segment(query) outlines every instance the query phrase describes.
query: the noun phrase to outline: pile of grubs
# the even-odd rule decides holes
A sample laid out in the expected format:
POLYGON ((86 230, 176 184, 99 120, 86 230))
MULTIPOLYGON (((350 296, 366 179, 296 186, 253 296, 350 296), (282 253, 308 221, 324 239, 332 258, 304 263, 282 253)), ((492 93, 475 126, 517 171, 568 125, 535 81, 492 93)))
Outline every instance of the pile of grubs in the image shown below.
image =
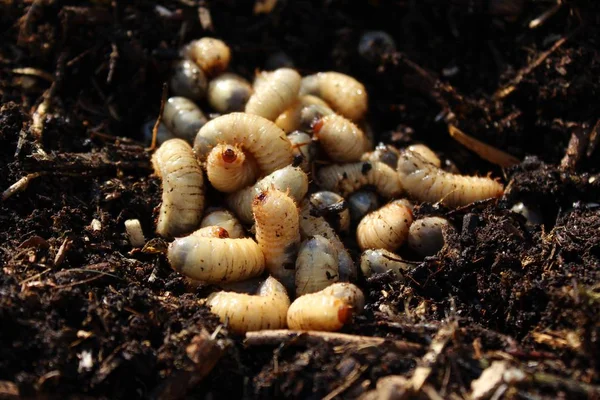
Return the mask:
MULTIPOLYGON (((151 157, 156 175, 161 178, 163 194, 155 232, 170 242, 166 256, 172 268, 193 281, 218 285, 223 289, 202 300, 233 332, 242 333, 266 329, 339 330, 364 308, 364 296, 357 284, 360 272, 364 277, 391 270, 400 280, 414 264, 393 253, 405 245, 422 257, 433 255, 442 249, 448 221, 437 216, 413 220, 413 203, 438 202, 452 208, 503 195, 503 185, 489 177, 470 177, 442 169, 438 156, 423 144, 401 149, 388 145, 374 145, 367 121, 368 97, 364 86, 352 77, 336 72, 322 72, 303 77, 291 67, 257 73, 253 83, 227 71, 232 55, 227 44, 218 39, 205 37, 183 46, 169 83, 170 96, 153 133, 160 146, 151 157), (340 236, 351 236, 354 229, 356 242, 362 253, 359 260, 353 259, 340 236), (216 113, 210 121, 197 105, 204 99, 216 113), (223 196, 214 204, 207 204, 209 189, 223 196)), ((125 223, 133 247, 141 247, 145 241, 138 221, 125 223)))

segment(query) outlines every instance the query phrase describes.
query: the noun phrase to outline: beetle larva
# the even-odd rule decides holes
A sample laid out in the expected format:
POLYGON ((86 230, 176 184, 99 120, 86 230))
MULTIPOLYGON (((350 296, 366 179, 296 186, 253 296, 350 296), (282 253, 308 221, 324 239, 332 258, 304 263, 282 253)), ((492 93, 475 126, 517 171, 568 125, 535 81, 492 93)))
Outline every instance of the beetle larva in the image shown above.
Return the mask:
POLYGON ((360 190, 353 193, 347 199, 351 220, 353 224, 358 223, 366 214, 379 208, 380 204, 378 197, 375 193, 368 191, 364 191, 360 190))
POLYGON ((394 198, 401 194, 403 190, 400 180, 396 171, 385 164, 380 162, 357 162, 355 163, 341 164, 322 167, 317 173, 317 181, 321 188, 339 193, 344 197, 366 186, 373 186, 376 192, 385 198, 394 198))
POLYGON ((208 76, 214 76, 227 69, 231 58, 231 52, 229 46, 221 40, 215 38, 205 37, 200 39, 192 41, 183 48, 183 56, 188 58, 195 62, 204 72, 208 76))
POLYGON ((258 167, 252 156, 243 152, 239 146, 224 144, 219 144, 212 149, 207 157, 206 166, 207 177, 214 188, 222 192, 229 193, 234 192, 254 183, 257 179, 259 172, 258 167))
POLYGON ((367 249, 360 255, 360 267, 363 274, 366 278, 379 273, 383 273, 390 271, 401 280, 404 281, 404 276, 408 270, 412 269, 413 265, 405 261, 399 256, 385 249, 367 249))
POLYGON ((299 297, 290 305, 287 315, 288 329, 328 331, 336 331, 342 328, 344 324, 350 321, 354 312, 361 310, 361 298, 364 305, 364 297, 359 289, 353 285, 349 284, 344 284, 346 286, 335 286, 343 284, 337 283, 330 286, 318 292, 303 295, 299 297))
POLYGON ((200 161, 204 161, 212 148, 218 144, 225 143, 240 146, 254 157, 262 175, 265 175, 291 164, 293 160, 292 146, 284 131, 279 128, 271 121, 257 115, 236 112, 220 116, 210 121, 199 130, 194 142, 194 150, 200 161))
POLYGON ((358 244, 361 250, 382 248, 390 251, 394 251, 404 243, 408 236, 409 228, 413 220, 411 209, 400 201, 396 200, 385 205, 377 210, 366 215, 359 223, 356 230, 356 236, 358 244))
MULTIPOLYGON (((407 150, 414 152, 418 154, 426 161, 434 165, 439 168, 441 165, 441 161, 437 155, 427 146, 423 144, 416 144, 414 145, 408 146, 407 150)), ((394 167, 397 166, 397 161, 399 157, 399 153, 398 153, 394 167)))
POLYGON ((344 198, 340 195, 334 192, 328 191, 320 191, 311 194, 310 201, 314 209, 319 215, 323 216, 338 230, 345 232, 349 231, 350 223, 350 216, 347 204, 344 198))
POLYGON ((338 251, 330 240, 320 235, 317 235, 302 242, 296 261, 295 282, 296 291, 295 292, 297 297, 305 294, 319 291, 334 283, 338 282, 339 278, 338 261, 338 251))
POLYGON ((332 161, 337 162, 349 162, 358 161, 367 147, 367 139, 363 131, 355 124, 349 120, 337 114, 330 114, 318 120, 312 125, 313 135, 319 142, 322 148, 332 161))
POLYGON ((476 201, 502 196, 504 190, 502 184, 488 177, 465 176, 448 173, 425 161, 419 154, 406 150, 401 155, 398 164, 398 170, 401 182, 408 193, 416 200, 422 202, 441 202, 449 207, 460 207, 476 201))
POLYGON ((367 92, 363 84, 352 77, 338 72, 322 72, 315 74, 306 76, 302 78, 300 95, 313 94, 322 98, 337 112, 347 118, 354 121, 358 121, 362 119, 366 113, 368 106, 368 99, 367 92))
POLYGON ((414 221, 411 225, 409 229, 408 243, 409 247, 422 256, 430 256, 436 254, 444 245, 445 241, 443 231, 448 224, 446 219, 439 217, 426 217, 414 221))
POLYGON ((375 30, 371 31, 368 31, 362 34, 359 40, 358 47, 358 52, 360 56, 369 62, 374 63, 378 63, 387 55, 396 51, 396 45, 392 36, 385 32, 380 30, 375 30))
POLYGON ((188 142, 192 141, 201 127, 206 124, 207 120, 205 116, 197 105, 192 101, 186 98, 175 96, 168 99, 163 110, 162 119, 164 123, 173 135, 188 142))
POLYGON ((327 221, 323 217, 313 215, 311 202, 307 199, 301 202, 300 215, 300 230, 302 238, 305 239, 315 236, 320 235, 330 240, 338 252, 338 268, 340 281, 354 281, 357 276, 357 269, 349 253, 335 231, 327 221))
POLYGON ((292 150, 294 157, 294 164, 298 166, 307 173, 311 171, 311 166, 314 159, 316 150, 314 141, 312 139, 307 133, 299 131, 295 131, 287 135, 292 145, 292 150))
POLYGON ((284 192, 274 189, 269 189, 255 196, 252 205, 252 209, 255 222, 255 237, 265 257, 265 265, 269 272, 289 290, 293 292, 295 271, 295 261, 300 243, 299 219, 298 208, 293 198, 284 192))
POLYGON ((218 238, 222 239, 229 238, 229 233, 225 228, 218 226, 205 226, 207 227, 202 227, 198 229, 190 234, 197 237, 212 238, 218 238))
POLYGON ((135 248, 143 247, 146 241, 143 232, 140 221, 137 219, 130 219, 125 221, 124 225, 125 225, 126 232, 129 239, 131 245, 135 248))
POLYGON ((200 228, 215 226, 222 227, 227 231, 230 238, 241 238, 245 236, 245 232, 244 229, 239 221, 230 211, 222 209, 218 209, 210 211, 208 209, 207 212, 200 224, 200 228))
POLYGON ((255 185, 244 188, 237 192, 227 195, 226 202, 228 206, 238 217, 244 223, 250 223, 253 221, 252 208, 252 202, 255 196, 270 188, 274 188, 283 191, 289 190, 289 195, 297 202, 304 198, 308 190, 308 177, 306 173, 299 168, 290 165, 275 171, 269 175, 259 180, 255 185))
POLYGON ((153 155, 152 161, 155 172, 162 180, 162 201, 158 218, 156 232, 163 237, 170 237, 182 235, 190 232, 197 228, 200 222, 204 208, 204 180, 203 173, 193 153, 190 145, 182 139, 171 139, 164 142, 153 155))
POLYGON ((169 83, 169 88, 175 96, 181 96, 196 101, 201 99, 205 96, 208 84, 206 76, 200 67, 190 60, 185 59, 176 62, 169 83))
POLYGON ((272 277, 268 277, 259 287, 256 295, 222 291, 212 294, 207 298, 206 305, 210 307, 211 312, 219 316, 221 322, 228 323, 228 327, 234 332, 242 334, 249 331, 255 331, 267 329, 285 329, 288 309, 290 305, 290 300, 284 286, 272 277))
POLYGON ((327 115, 333 114, 334 112, 327 103, 318 97, 310 95, 305 95, 300 97, 288 108, 281 113, 277 118, 275 122, 280 128, 289 133, 299 129, 306 130, 310 128, 313 122, 327 115))
POLYGON ((247 102, 245 109, 246 113, 258 115, 273 121, 296 100, 299 91, 301 76, 294 69, 286 68, 281 68, 271 72, 262 72, 254 86, 254 92, 247 102))
POLYGON ((384 163, 390 167, 395 170, 397 166, 400 151, 393 146, 380 143, 375 147, 375 150, 368 152, 364 153, 361 157, 361 161, 380 162, 384 163))
POLYGON ((207 98, 208 102, 212 108, 221 113, 227 113, 239 111, 243 111, 253 91, 252 85, 245 78, 233 73, 223 73, 211 80, 208 85, 207 98))
POLYGON ((242 238, 236 239, 226 238, 204 237, 200 235, 191 235, 177 238, 169 245, 167 256, 171 267, 176 271, 190 278, 209 283, 217 283, 244 280, 261 274, 264 270, 264 256, 258 244, 252 238, 242 238))

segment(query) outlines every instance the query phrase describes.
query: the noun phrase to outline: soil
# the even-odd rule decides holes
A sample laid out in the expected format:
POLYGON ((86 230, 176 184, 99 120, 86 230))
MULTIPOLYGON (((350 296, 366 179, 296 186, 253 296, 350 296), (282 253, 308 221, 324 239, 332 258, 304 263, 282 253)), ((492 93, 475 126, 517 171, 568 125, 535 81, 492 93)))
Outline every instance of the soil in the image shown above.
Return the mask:
POLYGON ((418 1, 278 1, 271 13, 254 14, 254 1, 110 1, 0 0, 0 187, 3 191, 25 177, 27 182, 0 203, 0 398, 335 398, 368 397, 380 378, 393 374, 409 379, 414 388, 394 392, 398 398, 469 398, 483 371, 500 360, 524 373, 520 379, 501 378, 488 395, 497 398, 600 398, 600 151, 596 150, 600 64, 600 5, 594 0, 563 0, 558 7, 551 1, 488 0, 418 1), (125 219, 139 218, 148 239, 154 238, 154 223, 160 199, 160 181, 151 173, 149 143, 140 127, 159 114, 162 89, 181 44, 203 36, 221 37, 233 50, 231 70, 251 79, 255 70, 264 68, 270 56, 283 51, 303 75, 332 69, 352 75, 366 85, 370 100, 368 120, 378 141, 399 145, 425 143, 465 174, 493 175, 507 186, 501 200, 483 202, 453 210, 429 203, 416 206, 415 215, 445 215, 451 223, 442 252, 423 260, 408 252, 402 255, 416 264, 403 282, 386 273, 358 282, 367 296, 367 309, 341 332, 388 339, 381 345, 331 343, 298 339, 254 345, 229 332, 198 300, 214 289, 205 285, 191 290, 183 278, 171 270, 156 239, 147 251, 132 251, 123 228, 125 219), (447 134, 450 122, 471 136, 521 159, 518 165, 500 168, 455 141, 447 134), (383 30, 393 36, 397 51, 372 49, 368 57, 357 52, 358 41, 366 30, 383 30), (510 208, 519 201, 538 214, 541 224, 532 224, 510 208), (403 350, 389 344, 395 339, 422 345, 403 350), (553 8, 555 12, 534 29, 529 23, 553 8))

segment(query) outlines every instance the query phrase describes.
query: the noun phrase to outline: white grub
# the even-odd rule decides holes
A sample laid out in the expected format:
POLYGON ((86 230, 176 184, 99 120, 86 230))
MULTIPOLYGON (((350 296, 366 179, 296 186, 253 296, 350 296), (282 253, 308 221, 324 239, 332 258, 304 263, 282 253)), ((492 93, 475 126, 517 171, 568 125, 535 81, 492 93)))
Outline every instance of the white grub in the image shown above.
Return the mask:
POLYGON ((391 145, 387 145, 380 142, 373 151, 365 152, 361 157, 361 161, 377 162, 381 162, 387 165, 391 168, 395 170, 396 169, 400 152, 398 149, 391 145))
POLYGON ((271 72, 265 71, 260 73, 254 86, 254 92, 247 102, 245 109, 246 113, 258 115, 273 121, 297 99, 300 86, 301 77, 295 69, 285 68, 281 68, 271 72))
POLYGON ((204 37, 200 39, 192 41, 183 48, 183 56, 188 58, 195 62, 204 72, 209 77, 215 76, 227 69, 231 59, 231 52, 229 46, 224 42, 216 38, 204 37))
POLYGON ((254 198, 252 205, 252 209, 255 222, 255 237, 265 257, 265 265, 269 272, 273 276, 292 292, 294 288, 295 262, 301 240, 300 233, 298 208, 293 198, 284 192, 272 188, 261 193, 254 198))
POLYGON ((208 84, 206 76, 200 67, 190 60, 186 59, 176 61, 169 83, 169 89, 174 96, 181 96, 196 101, 200 100, 205 96, 208 84))
POLYGON ((273 277, 269 277, 260 285, 256 295, 231 292, 218 292, 210 295, 207 299, 206 304, 214 314, 218 315, 221 321, 227 325, 231 331, 241 334, 251 331, 256 331, 268 329, 278 329, 285 328, 288 309, 290 305, 290 300, 284 286, 273 277))
POLYGON ((330 240, 338 252, 338 262, 339 280, 343 282, 356 280, 357 276, 357 268, 349 253, 340 239, 336 232, 328 222, 321 216, 314 215, 313 208, 309 200, 306 199, 302 201, 300 211, 300 230, 302 238, 305 239, 315 236, 320 235, 330 240))
POLYGON ((315 143, 309 134, 301 131, 295 131, 287 135, 292 145, 292 150, 294 158, 294 164, 298 166, 307 173, 311 171, 312 162, 313 162, 315 158, 316 148, 315 143))
POLYGON ((200 222, 204 208, 205 196, 204 180, 203 173, 193 153, 190 145, 182 139, 170 139, 162 144, 152 156, 152 161, 155 172, 162 180, 162 201, 158 218, 156 232, 163 237, 172 237, 186 234, 197 228, 200 222))
POLYGON ((375 274, 384 273, 388 271, 392 271, 392 273, 403 281, 405 275, 413 266, 413 264, 406 262, 399 256, 385 249, 367 249, 360 255, 360 267, 363 275, 367 278, 375 274))
POLYGON ((234 214, 227 210, 223 209, 216 209, 214 210, 207 210, 207 212, 200 224, 200 228, 215 226, 222 227, 227 231, 230 238, 241 238, 245 236, 245 231, 239 220, 236 218, 234 214))
POLYGON ((261 179, 255 184, 228 195, 225 200, 228 208, 234 212, 242 222, 247 224, 253 222, 252 207, 253 198, 269 188, 274 188, 286 192, 289 188, 289 194, 296 202, 300 202, 304 197, 308 191, 308 187, 309 183, 307 174, 299 168, 289 165, 281 169, 277 170, 261 179))
POLYGON ((176 271, 192 279, 209 283, 219 283, 245 280, 260 275, 264 270, 264 256, 258 244, 252 238, 242 238, 236 239, 226 238, 204 237, 197 235, 190 235, 185 237, 177 238, 169 245, 167 256, 171 267, 176 271))
POLYGON ((184 97, 175 96, 169 98, 165 104, 162 116, 162 121, 168 129, 174 136, 185 140, 191 143, 194 139, 199 129, 206 124, 207 118, 196 104, 192 101, 184 97))
POLYGON ((422 256, 432 256, 439 252, 445 244, 444 235, 444 229, 448 226, 448 222, 445 218, 437 217, 426 217, 414 221, 411 225, 409 230, 408 243, 409 247, 422 256))
POLYGON ((362 120, 367 111, 368 105, 368 99, 367 92, 364 85, 349 75, 331 71, 332 72, 322 72, 315 74, 306 76, 302 79, 300 93, 301 95, 310 94, 316 95, 322 98, 338 113, 351 120, 356 121, 362 120))
MULTIPOLYGON (((427 146, 423 144, 416 144, 408 146, 408 150, 418 154, 426 161, 434 165, 439 168, 441 167, 441 162, 440 158, 436 154, 436 153, 427 146)), ((396 162, 393 167, 397 166, 397 162, 399 154, 396 158, 396 162)))
POLYGON ((327 191, 320 191, 312 194, 311 193, 310 200, 314 210, 316 210, 319 215, 323 216, 335 227, 340 231, 347 232, 350 226, 350 216, 347 203, 343 197, 335 192, 327 191))
POLYGON ((380 208, 380 202, 378 196, 373 192, 369 191, 365 191, 359 190, 349 195, 347 202, 350 214, 351 220, 353 224, 358 223, 364 216, 370 212, 380 208))
POLYGON ((233 73, 223 73, 211 80, 208 85, 207 98, 209 105, 218 112, 225 113, 243 111, 253 91, 252 85, 245 78, 233 73))
POLYGON ((522 215, 526 218, 528 224, 533 225, 539 225, 543 224, 543 219, 541 213, 537 207, 529 205, 526 205, 522 202, 517 202, 511 209, 511 211, 522 215))
POLYGON ((317 182, 322 189, 336 192, 345 197, 350 194, 362 188, 369 186, 373 187, 375 191, 385 198, 393 198, 399 196, 403 191, 399 177, 395 170, 383 163, 379 162, 354 162, 356 163, 338 164, 331 165, 320 168, 317 174, 317 182))
POLYGON ((308 130, 314 122, 323 117, 334 113, 334 112, 325 101, 315 96, 309 95, 305 95, 299 97, 290 107, 285 110, 276 118, 275 122, 280 128, 289 133, 298 130, 308 130))
POLYGON ((200 161, 204 161, 213 147, 223 143, 240 146, 245 152, 249 152, 253 157, 261 171, 261 175, 265 175, 291 164, 293 160, 292 146, 284 131, 279 128, 272 122, 260 116, 237 112, 220 116, 210 121, 199 130, 194 142, 194 150, 200 161))
POLYGON ((229 193, 234 192, 254 183, 257 179, 260 172, 258 167, 255 161, 251 155, 244 153, 240 146, 225 144, 219 144, 212 149, 207 158, 206 164, 207 178, 214 188, 222 192, 229 193))
POLYGON ((146 241, 143 232, 140 221, 137 219, 130 219, 126 220, 124 224, 128 238, 132 247, 137 248, 143 247, 146 241))
POLYGON ((295 282, 296 288, 296 296, 300 296, 305 294, 319 291, 334 283, 338 282, 339 278, 338 263, 338 251, 329 239, 319 235, 302 241, 296 262, 295 282))
POLYGON ((316 140, 318 140, 321 147, 330 159, 335 162, 350 162, 359 161, 363 153, 368 146, 368 139, 362 130, 355 124, 341 115, 331 114, 317 120, 312 126, 313 135, 316 140))
POLYGON ((403 202, 396 200, 383 206, 379 209, 368 214, 361 220, 356 229, 356 236, 358 244, 361 250, 382 248, 391 251, 393 251, 400 247, 407 239, 410 226, 413 220, 411 210, 403 202))
MULTIPOLYGON (((156 140, 156 144, 160 145, 167 140, 175 138, 175 136, 171 133, 163 122, 161 122, 158 127, 156 140)), ((144 123, 142 127, 142 131, 144 142, 150 145, 153 139, 153 129, 157 119, 153 119, 148 121, 144 123)))
POLYGON ((205 238, 220 238, 222 239, 229 238, 229 233, 225 228, 218 226, 205 226, 207 227, 202 227, 191 233, 190 236, 193 236, 205 238))
POLYGON ((360 290, 354 285, 346 283, 336 283, 318 292, 303 295, 299 297, 290 305, 287 315, 288 329, 327 331, 336 331, 340 329, 351 320, 353 314, 361 311, 364 306, 364 296, 360 290))
POLYGON ((428 202, 432 203, 441 202, 449 207, 460 207, 478 201, 503 196, 503 185, 493 179, 487 177, 465 176, 448 173, 438 168, 424 159, 418 154, 405 149, 401 154, 398 164, 398 172, 403 186, 410 196, 420 202, 428 202))

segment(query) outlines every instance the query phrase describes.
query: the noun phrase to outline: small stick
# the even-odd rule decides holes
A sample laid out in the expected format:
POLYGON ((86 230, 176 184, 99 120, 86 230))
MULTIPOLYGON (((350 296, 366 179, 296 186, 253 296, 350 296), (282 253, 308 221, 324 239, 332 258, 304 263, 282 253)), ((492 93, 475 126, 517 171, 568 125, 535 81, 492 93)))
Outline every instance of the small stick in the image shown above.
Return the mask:
POLYGON ((167 88, 168 88, 166 83, 164 83, 163 86, 161 102, 159 114, 155 123, 153 130, 152 140, 150 148, 148 148, 148 151, 152 151, 156 149, 156 144, 157 138, 158 128, 161 122, 164 109, 167 97, 167 92, 168 94, 167 88))
POLYGON ((20 179, 4 191, 2 194, 1 200, 4 201, 6 200, 18 192, 26 190, 30 182, 34 179, 45 174, 41 172, 37 172, 35 173, 31 173, 27 175, 20 179))
POLYGON ((407 352, 417 352, 423 350, 423 345, 400 340, 395 340, 378 337, 373 337, 331 332, 289 330, 283 329, 281 330, 265 330, 246 333, 246 337, 244 343, 247 346, 273 345, 277 346, 288 339, 292 345, 294 339, 312 344, 326 342, 335 345, 347 345, 351 344, 373 346, 380 346, 388 344, 400 351, 407 352))
POLYGON ((574 170, 585 152, 588 146, 590 135, 585 132, 582 126, 576 125, 573 129, 565 154, 561 161, 560 167, 564 170, 574 170))
POLYGON ((509 167, 520 163, 519 159, 505 152, 478 140, 468 135, 453 125, 449 123, 448 128, 450 136, 458 142, 484 159, 502 167, 509 167))

